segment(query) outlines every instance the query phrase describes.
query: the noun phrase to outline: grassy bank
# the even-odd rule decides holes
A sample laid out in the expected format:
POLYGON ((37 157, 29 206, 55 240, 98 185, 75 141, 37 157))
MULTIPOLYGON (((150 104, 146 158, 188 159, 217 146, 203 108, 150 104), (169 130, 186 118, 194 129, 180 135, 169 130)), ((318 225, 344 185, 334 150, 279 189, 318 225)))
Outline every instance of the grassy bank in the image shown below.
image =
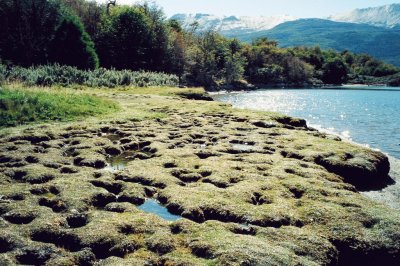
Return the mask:
POLYGON ((0 127, 14 126, 28 123, 46 121, 68 121, 84 117, 107 114, 118 110, 118 106, 115 102, 86 94, 67 91, 58 91, 37 89, 35 90, 10 88, 0 88, 0 127))
POLYGON ((122 87, 115 90, 82 88, 80 93, 105 98, 120 104, 120 111, 110 116, 89 118, 78 122, 44 124, 0 129, 0 265, 28 264, 51 265, 326 265, 394 265, 400 258, 400 212, 370 200, 357 192, 367 184, 383 186, 388 169, 387 158, 381 153, 340 141, 337 137, 324 134, 307 128, 304 121, 273 113, 234 109, 225 103, 188 100, 184 94, 202 94, 200 89, 194 90, 174 88, 144 88, 122 87), (172 213, 182 216, 180 220, 172 222, 138 208, 148 198, 160 201, 172 213))

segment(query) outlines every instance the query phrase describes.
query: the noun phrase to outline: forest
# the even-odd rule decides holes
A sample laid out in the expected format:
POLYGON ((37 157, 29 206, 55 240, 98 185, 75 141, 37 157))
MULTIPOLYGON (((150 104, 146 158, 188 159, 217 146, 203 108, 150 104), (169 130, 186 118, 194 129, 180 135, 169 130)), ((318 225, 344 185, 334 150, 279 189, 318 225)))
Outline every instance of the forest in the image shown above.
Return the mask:
MULTIPOLYGON (((318 47, 308 47, 280 48, 278 42, 265 38, 256 39, 249 45, 236 39, 224 37, 214 30, 199 31, 196 23, 189 25, 182 25, 178 22, 167 18, 162 9, 152 2, 142 2, 130 6, 118 5, 118 1, 111 1, 107 4, 99 4, 95 1, 77 0, 1 0, 0 5, 0 64, 0 80, 30 79, 30 83, 41 85, 47 84, 39 74, 54 75, 62 71, 87 76, 98 75, 103 72, 126 76, 125 85, 137 85, 132 79, 141 73, 162 73, 161 83, 176 79, 173 83, 185 86, 202 86, 210 90, 223 89, 242 89, 265 85, 290 86, 320 86, 326 84, 361 83, 389 83, 396 86, 400 83, 399 68, 383 62, 365 54, 357 54, 347 51, 322 50, 318 47), (36 75, 36 79, 32 82, 32 75, 36 75), (73 67, 65 70, 63 66, 73 67), (122 75, 118 71, 125 71, 122 75)), ((49 83, 57 82, 57 78, 47 78, 49 83)), ((121 80, 114 85, 123 85, 125 81, 121 80)), ((89 83, 87 78, 80 83, 89 83)), ((106 81, 101 85, 108 86, 106 81)))

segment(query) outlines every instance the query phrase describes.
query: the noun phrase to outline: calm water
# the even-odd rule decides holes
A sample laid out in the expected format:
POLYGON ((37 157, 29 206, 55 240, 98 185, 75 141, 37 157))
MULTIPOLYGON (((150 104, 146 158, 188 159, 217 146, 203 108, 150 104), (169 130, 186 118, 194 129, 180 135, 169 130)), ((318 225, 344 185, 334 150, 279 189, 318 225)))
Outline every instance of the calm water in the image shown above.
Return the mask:
POLYGON ((171 213, 163 206, 158 202, 150 199, 151 200, 146 200, 144 204, 140 205, 138 208, 146 212, 155 214, 168 221, 175 221, 182 218, 181 216, 175 215, 171 213))
POLYGON ((400 159, 400 88, 380 87, 370 87, 364 88, 350 87, 352 88, 328 89, 278 89, 262 90, 245 93, 227 94, 213 95, 214 99, 225 102, 231 103, 235 107, 278 112, 306 119, 309 125, 319 129, 326 130, 340 135, 350 140, 367 145, 372 148, 380 149, 394 157, 400 159))

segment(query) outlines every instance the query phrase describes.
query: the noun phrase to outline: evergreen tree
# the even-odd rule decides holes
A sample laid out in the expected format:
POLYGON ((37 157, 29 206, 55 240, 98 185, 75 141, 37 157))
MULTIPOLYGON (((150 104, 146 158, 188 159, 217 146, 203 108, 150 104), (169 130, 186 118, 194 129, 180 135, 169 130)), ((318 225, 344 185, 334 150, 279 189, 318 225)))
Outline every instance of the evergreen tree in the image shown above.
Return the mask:
POLYGON ((98 56, 95 51, 93 42, 85 31, 82 24, 76 16, 67 14, 56 31, 55 36, 50 45, 50 61, 64 65, 75 66, 80 69, 91 69, 98 68, 99 64, 98 56))

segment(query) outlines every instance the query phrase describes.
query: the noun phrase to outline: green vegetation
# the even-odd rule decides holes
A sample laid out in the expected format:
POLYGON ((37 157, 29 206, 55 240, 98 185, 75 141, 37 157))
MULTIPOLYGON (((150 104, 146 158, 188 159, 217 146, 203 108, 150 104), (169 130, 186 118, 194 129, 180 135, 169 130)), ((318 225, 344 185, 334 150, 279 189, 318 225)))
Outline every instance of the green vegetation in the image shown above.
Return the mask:
POLYGON ((56 30, 55 35, 49 46, 49 58, 50 62, 60 63, 61 65, 75 66, 80 69, 95 69, 99 67, 99 60, 94 48, 94 44, 89 35, 85 32, 82 24, 76 16, 70 15, 63 19, 60 25, 56 30))
MULTIPOLYGON (((360 265, 396 265, 400 256, 400 212, 366 198, 357 191, 365 185, 384 186, 388 167, 386 155, 342 141, 335 137, 306 128, 305 121, 273 113, 234 109, 220 102, 191 101, 181 98, 178 94, 202 93, 200 89, 119 87, 112 90, 106 89, 81 88, 80 93, 100 96, 119 103, 120 109, 117 114, 76 121, 0 129, 0 265, 28 264, 43 265, 261 265, 349 265, 355 261, 360 265), (184 218, 171 223, 154 214, 142 211, 139 207, 148 198, 157 200, 172 212, 184 218), (109 164, 124 158, 124 170, 115 170, 109 164)), ((71 92, 71 88, 60 88, 58 93, 71 92)))
POLYGON ((157 6, 142 4, 129 7, 110 7, 109 14, 105 6, 83 0, 6 0, 0 2, 0 38, 0 56, 5 64, 0 64, 0 81, 5 88, 0 89, 0 128, 0 147, 0 264, 76 265, 347 265, 355 261, 361 265, 392 265, 400 260, 400 212, 361 196, 357 190, 383 188, 388 182, 389 162, 384 154, 345 142, 307 127, 305 121, 271 113, 234 109, 224 103, 188 99, 209 100, 202 89, 171 88, 179 83, 219 88, 225 85, 246 87, 246 82, 299 84, 322 80, 338 83, 354 75, 384 75, 399 72, 396 68, 370 58, 364 62, 361 56, 312 48, 282 49, 273 40, 261 39, 250 45, 209 32, 198 34, 195 24, 187 31, 174 21, 167 21, 157 6), (157 200, 171 212, 184 218, 171 223, 137 208, 150 198, 157 200), (70 11, 79 17, 95 45, 102 68, 98 68, 92 44, 76 17, 69 19, 70 11), (113 168, 112 162, 124 162, 123 171, 113 168), (71 45, 71 50, 65 51, 59 46, 66 41, 71 45), (16 126, 26 122, 54 122, 16 126), (46 65, 55 62, 72 65, 46 65), (149 72, 160 71, 170 74, 149 72))
MULTIPOLYGON (((128 6, 109 6, 84 0, 20 0, 16 1, 6 0, 0 3, 0 59, 12 69, 13 64, 26 67, 51 64, 70 65, 85 70, 101 67, 109 70, 102 69, 91 72, 78 72, 73 68, 49 67, 39 67, 29 70, 32 74, 23 75, 24 70, 18 69, 19 74, 7 74, 7 79, 13 80, 12 75, 24 82, 41 86, 54 84, 116 87, 128 85, 139 86, 174 86, 178 84, 190 86, 205 86, 208 90, 225 89, 246 89, 255 88, 250 84, 261 85, 298 86, 321 85, 325 83, 339 84, 346 82, 376 83, 383 80, 390 81, 396 78, 390 76, 400 72, 399 68, 392 66, 367 55, 359 55, 344 51, 322 50, 318 47, 310 48, 280 48, 277 42, 264 38, 255 40, 250 44, 227 38, 213 31, 199 33, 196 23, 185 28, 176 21, 166 19, 162 10, 154 4, 146 2, 128 6), (147 72, 160 72, 175 75, 153 74, 147 72), (147 73, 133 73, 129 71, 143 71, 147 73), (385 75, 387 79, 379 79, 385 75)), ((0 77, 4 79, 4 70, 0 77)))
MULTIPOLYGON (((251 43, 253 39, 267 37, 278 41, 281 47, 290 47, 303 46, 312 47, 317 45, 324 49, 333 49, 337 51, 348 50, 357 53, 368 54, 393 65, 400 66, 400 56, 398 52, 400 49, 400 32, 399 28, 390 29, 361 24, 337 22, 320 19, 302 19, 294 21, 283 23, 270 30, 244 34, 234 35, 240 40, 244 42, 251 43)), ((231 36, 230 34, 225 36, 231 36)))
POLYGON ((389 80, 392 79, 394 74, 399 73, 399 68, 385 63, 365 54, 355 54, 346 50, 340 53, 332 50, 321 50, 319 46, 310 48, 302 47, 288 48, 288 51, 298 58, 310 65, 313 69, 312 77, 317 80, 321 80, 325 83, 330 84, 342 84, 346 82, 354 83, 355 81, 359 81, 359 83, 380 83, 386 84, 389 82, 381 82, 386 79, 380 79, 382 76, 389 80), (364 81, 361 80, 368 80, 368 82, 364 81))
POLYGON ((64 5, 63 1, 59 0, 5 0, 0 2, 0 58, 15 64, 26 66, 45 64, 56 61, 61 64, 76 66, 83 69, 94 68, 98 66, 98 59, 94 49, 94 45, 89 36, 84 30, 79 18, 64 5))
POLYGON ((80 117, 84 117, 107 114, 118 110, 118 105, 111 101, 102 99, 98 97, 78 93, 64 92, 60 92, 48 90, 32 90, 10 89, 0 88, 0 127, 13 126, 24 124, 30 122, 53 121, 69 121, 80 117))
POLYGON ((90 87, 107 87, 111 88, 119 86, 135 86, 139 87, 158 86, 177 86, 179 82, 178 77, 174 75, 150 72, 135 72, 127 70, 119 71, 100 68, 95 70, 80 70, 74 67, 69 66, 51 65, 26 68, 18 67, 14 67, 8 71, 6 66, 0 65, 0 82, 21 82, 30 86, 44 86, 59 85, 63 86, 82 85, 90 87))

